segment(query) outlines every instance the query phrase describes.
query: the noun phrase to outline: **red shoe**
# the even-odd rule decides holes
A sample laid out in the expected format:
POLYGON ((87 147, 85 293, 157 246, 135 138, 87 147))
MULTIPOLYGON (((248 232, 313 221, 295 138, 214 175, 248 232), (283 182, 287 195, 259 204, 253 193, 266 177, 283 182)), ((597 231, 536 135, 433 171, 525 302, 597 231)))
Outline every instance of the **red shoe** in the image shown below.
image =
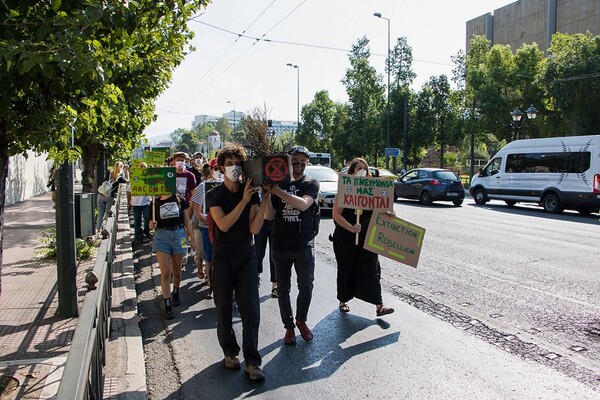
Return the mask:
POLYGON ((296 340, 295 329, 293 328, 286 328, 286 332, 284 338, 284 343, 288 345, 292 345, 296 344, 296 340))
POLYGON ((311 341, 313 338, 313 334, 304 321, 302 321, 296 320, 296 325, 299 329, 302 337, 305 341, 311 341))

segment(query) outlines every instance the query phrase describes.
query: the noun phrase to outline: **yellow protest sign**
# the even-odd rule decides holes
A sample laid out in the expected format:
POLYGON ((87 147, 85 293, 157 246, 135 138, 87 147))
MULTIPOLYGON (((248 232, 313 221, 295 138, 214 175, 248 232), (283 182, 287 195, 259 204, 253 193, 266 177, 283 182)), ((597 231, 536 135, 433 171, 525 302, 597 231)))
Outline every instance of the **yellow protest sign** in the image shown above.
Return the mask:
POLYGON ((145 150, 143 160, 150 166, 164 166, 166 162, 165 152, 161 151, 151 151, 145 150))
POLYGON ((371 218, 364 244, 365 249, 415 268, 417 267, 425 233, 425 229, 395 216, 389 215, 384 212, 374 212, 371 218))
POLYGON ((389 179, 368 177, 359 177, 354 175, 340 174, 338 181, 337 202, 339 207, 346 208, 368 210, 379 209, 392 210, 394 202, 394 181, 389 179))

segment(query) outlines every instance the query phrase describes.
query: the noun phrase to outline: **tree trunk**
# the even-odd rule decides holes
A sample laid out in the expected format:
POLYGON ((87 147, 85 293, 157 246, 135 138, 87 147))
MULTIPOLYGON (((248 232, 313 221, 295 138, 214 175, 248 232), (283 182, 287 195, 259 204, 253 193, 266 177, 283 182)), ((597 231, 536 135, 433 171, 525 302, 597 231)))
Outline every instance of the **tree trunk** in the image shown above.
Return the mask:
POLYGON ((2 284, 2 279, 1 281, 2 273, 3 249, 3 239, 4 219, 4 215, 6 192, 6 182, 8 171, 9 159, 4 153, 0 152, 0 294, 1 296, 2 284))
POLYGON ((82 193, 94 193, 95 189, 101 182, 95 184, 96 170, 96 165, 98 157, 100 153, 100 149, 96 147, 82 146, 82 160, 83 164, 82 179, 82 193))

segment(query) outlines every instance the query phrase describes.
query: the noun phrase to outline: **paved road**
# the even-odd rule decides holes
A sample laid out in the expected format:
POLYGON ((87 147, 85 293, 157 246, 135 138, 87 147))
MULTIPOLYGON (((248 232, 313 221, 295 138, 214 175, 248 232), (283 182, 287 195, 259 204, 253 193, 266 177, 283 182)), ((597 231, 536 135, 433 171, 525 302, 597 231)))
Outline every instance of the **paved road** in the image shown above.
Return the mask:
MULTIPOLYGON (((299 339, 297 346, 285 346, 276 300, 270 298, 270 285, 264 275, 261 290, 261 318, 260 345, 267 380, 261 384, 250 383, 242 372, 225 371, 216 337, 214 302, 203 298, 206 288, 202 286, 190 268, 184 274, 181 307, 177 308, 175 320, 166 322, 162 319, 162 305, 158 295, 158 267, 147 253, 148 247, 136 248, 137 285, 141 327, 147 361, 148 392, 151 399, 243 398, 248 397, 288 399, 311 398, 351 399, 358 398, 501 398, 590 399, 598 397, 600 367, 595 369, 595 356, 580 355, 553 357, 543 344, 563 348, 562 342, 553 342, 555 334, 545 338, 542 322, 526 326, 539 328, 531 341, 525 341, 518 324, 529 314, 524 309, 542 307, 532 297, 541 291, 552 301, 546 305, 551 316, 561 302, 596 321, 598 313, 593 310, 584 311, 586 304, 598 308, 598 299, 592 296, 592 287, 556 291, 556 285, 547 282, 551 274, 568 286, 580 284, 576 274, 561 274, 564 258, 557 261, 559 250, 551 248, 552 263, 533 262, 540 255, 530 256, 527 252, 545 242, 541 237, 534 240, 533 247, 525 245, 526 231, 542 221, 549 221, 547 231, 556 236, 568 236, 566 226, 586 227, 578 254, 590 249, 596 220, 571 217, 555 220, 529 210, 508 212, 493 205, 481 208, 467 204, 459 208, 448 206, 423 207, 409 202, 396 203, 397 215, 428 228, 421 262, 416 270, 383 260, 386 305, 396 308, 397 312, 382 319, 375 318, 373 306, 352 300, 350 314, 339 314, 335 297, 335 264, 330 244, 326 239, 333 226, 331 219, 324 218, 317 248, 317 269, 313 305, 308 319, 316 338, 310 344, 299 339), (494 228, 493 217, 510 222, 494 228), (576 362, 578 357, 589 361, 591 370, 576 362), (534 273, 515 273, 524 264, 534 273), (506 315, 495 318, 488 316, 495 313, 506 315)), ((581 353, 596 354, 593 338, 582 333, 587 350, 581 353)), ((239 339, 241 328, 239 318, 234 319, 239 339)))

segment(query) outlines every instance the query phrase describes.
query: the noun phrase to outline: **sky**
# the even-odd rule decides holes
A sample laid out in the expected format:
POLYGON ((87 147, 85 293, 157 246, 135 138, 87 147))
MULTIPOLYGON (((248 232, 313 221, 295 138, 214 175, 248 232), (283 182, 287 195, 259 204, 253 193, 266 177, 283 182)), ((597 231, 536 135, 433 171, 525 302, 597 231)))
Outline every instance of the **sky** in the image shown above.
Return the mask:
POLYGON ((416 91, 432 76, 445 74, 451 79, 453 66, 450 57, 465 49, 467 21, 514 2, 510 0, 215 0, 187 24, 196 33, 190 44, 195 48, 175 71, 169 87, 156 101, 157 120, 147 127, 144 132, 147 138, 168 134, 179 128, 190 129, 194 116, 203 114, 219 116, 230 111, 249 113, 256 108, 267 110, 269 118, 282 121, 296 121, 297 117, 299 90, 300 107, 311 102, 318 91, 327 90, 331 99, 337 102, 347 102, 348 98, 342 80, 349 66, 348 51, 364 35, 370 40, 371 64, 382 77, 382 82, 387 84, 387 74, 384 69, 388 43, 388 25, 386 20, 374 16, 375 11, 390 19, 390 45, 393 49, 398 37, 405 37, 412 48, 413 69, 417 76, 412 86, 416 91), (288 62, 300 68, 288 67, 288 62))

